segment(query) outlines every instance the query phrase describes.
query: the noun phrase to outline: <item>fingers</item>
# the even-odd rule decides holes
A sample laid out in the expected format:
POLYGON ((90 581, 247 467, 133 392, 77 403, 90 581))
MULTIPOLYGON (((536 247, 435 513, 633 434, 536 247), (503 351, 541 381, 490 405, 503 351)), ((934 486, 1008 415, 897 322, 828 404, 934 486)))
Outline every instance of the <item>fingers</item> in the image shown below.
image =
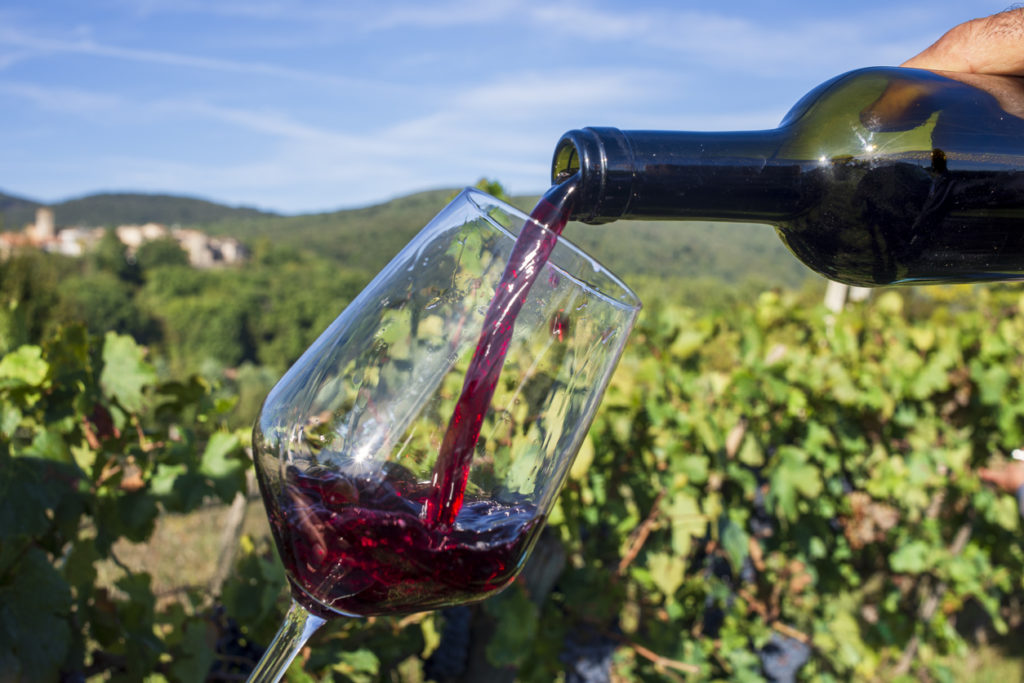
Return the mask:
POLYGON ((1017 8, 987 17, 972 20, 956 26, 919 54, 902 64, 906 67, 975 73, 1010 75, 1024 75, 1024 8, 1017 8))
POLYGON ((979 478, 983 481, 998 486, 1002 478, 1000 470, 985 468, 981 468, 977 470, 979 478))
POLYGON ((1024 484, 1024 463, 1016 462, 1008 462, 989 468, 979 468, 977 472, 981 480, 1009 493, 1016 493, 1017 489, 1024 484))

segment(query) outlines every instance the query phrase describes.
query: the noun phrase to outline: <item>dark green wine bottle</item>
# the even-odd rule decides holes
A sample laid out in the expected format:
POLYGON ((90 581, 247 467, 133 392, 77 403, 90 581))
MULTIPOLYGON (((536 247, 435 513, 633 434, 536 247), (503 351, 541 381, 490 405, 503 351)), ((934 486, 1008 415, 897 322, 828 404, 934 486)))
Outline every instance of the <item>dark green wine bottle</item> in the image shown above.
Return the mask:
POLYGON ((552 172, 554 182, 578 173, 579 195, 572 218, 593 224, 625 219, 706 220, 773 224, 786 245, 804 264, 830 279, 859 286, 1024 279, 1024 79, 895 68, 867 68, 847 73, 824 83, 801 99, 775 130, 744 132, 621 131, 613 128, 588 128, 566 132, 555 149, 552 172))

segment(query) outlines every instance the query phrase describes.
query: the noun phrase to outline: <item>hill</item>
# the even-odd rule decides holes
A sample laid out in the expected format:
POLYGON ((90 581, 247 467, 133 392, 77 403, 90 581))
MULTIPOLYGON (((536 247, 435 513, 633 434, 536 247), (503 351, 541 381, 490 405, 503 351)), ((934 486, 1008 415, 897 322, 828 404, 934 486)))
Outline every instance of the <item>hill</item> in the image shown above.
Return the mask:
POLYGON ((7 230, 19 230, 26 224, 33 220, 36 209, 43 204, 29 199, 6 194, 0 191, 0 229, 7 230))
MULTIPOLYGON (((273 217, 278 215, 245 207, 232 207, 202 199, 162 194, 122 193, 100 193, 47 205, 54 210, 57 223, 62 226, 72 225, 101 226, 154 222, 170 225, 194 226, 227 219, 273 217)), ((35 209, 45 204, 33 200, 0 193, 0 217, 5 230, 18 230, 34 220, 35 209)))
MULTIPOLYGON (((285 216, 251 209, 231 207, 200 199, 152 194, 99 194, 53 204, 57 225, 110 225, 152 222, 200 228, 212 234, 231 236, 251 244, 263 240, 273 244, 311 252, 370 273, 380 269, 443 207, 456 191, 445 189, 412 194, 371 206, 325 213, 285 216)), ((676 281, 683 279, 711 279, 728 285, 748 281, 752 276, 769 285, 799 286, 810 273, 787 251, 770 227, 719 223, 621 221, 599 226, 571 223, 564 234, 618 274, 676 281)), ((0 193, 0 211, 5 229, 18 229, 32 221, 38 202, 0 193)), ((529 211, 537 197, 518 197, 511 200, 520 210, 529 211)))
POLYGON ((244 217, 232 216, 202 227, 212 234, 230 235, 251 243, 263 239, 279 245, 305 250, 371 271, 378 270, 422 228, 455 193, 451 190, 435 190, 400 197, 387 202, 366 207, 325 213, 269 217, 244 217))
POLYGON ((787 250, 772 227, 763 225, 702 222, 620 221, 596 226, 572 223, 566 227, 565 235, 617 274, 625 278, 640 276, 663 280, 665 289, 682 280, 714 280, 727 287, 755 280, 763 286, 798 287, 810 277, 818 278, 787 250))
MULTIPOLYGON (((620 276, 637 276, 672 279, 711 279, 730 284, 741 283, 755 277, 770 285, 797 287, 811 274, 785 248, 771 227, 762 225, 697 222, 621 221, 598 226, 570 222, 564 234, 620 276)), ((205 227, 212 232, 231 235, 246 240, 264 238, 276 243, 302 248, 374 271, 378 270, 432 218, 454 194, 455 190, 438 190, 410 195, 369 207, 328 213, 253 220, 228 219, 205 227)), ((537 197, 516 197, 511 202, 526 213, 534 206, 537 197)))
MULTIPOLYGON (((798 287, 811 273, 789 253, 770 226, 760 225, 700 222, 621 221, 597 226, 572 222, 566 227, 565 236, 590 253, 612 271, 624 277, 642 275, 646 277, 669 279, 710 279, 733 285, 755 278, 769 285, 798 287)), ((310 249, 320 254, 373 271, 378 270, 432 218, 455 193, 452 189, 413 194, 371 207, 329 213, 256 220, 227 220, 206 227, 212 232, 227 234, 243 239, 265 238, 275 243, 310 249)), ((537 197, 516 197, 511 202, 526 213, 534 206, 537 197)))

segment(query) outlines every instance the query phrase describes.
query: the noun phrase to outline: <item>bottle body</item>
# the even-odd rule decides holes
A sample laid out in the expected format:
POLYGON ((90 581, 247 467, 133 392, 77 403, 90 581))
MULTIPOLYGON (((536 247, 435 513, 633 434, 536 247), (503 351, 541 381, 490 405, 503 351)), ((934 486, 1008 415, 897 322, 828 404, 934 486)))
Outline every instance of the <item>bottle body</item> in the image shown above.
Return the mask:
POLYGON ((620 219, 714 220, 772 224, 791 251, 810 268, 831 279, 862 286, 910 283, 1024 279, 1024 79, 946 74, 910 69, 876 68, 847 73, 816 88, 797 104, 776 130, 733 133, 686 133, 590 128, 566 133, 556 147, 552 176, 580 173, 580 190, 575 219, 596 223, 620 219))

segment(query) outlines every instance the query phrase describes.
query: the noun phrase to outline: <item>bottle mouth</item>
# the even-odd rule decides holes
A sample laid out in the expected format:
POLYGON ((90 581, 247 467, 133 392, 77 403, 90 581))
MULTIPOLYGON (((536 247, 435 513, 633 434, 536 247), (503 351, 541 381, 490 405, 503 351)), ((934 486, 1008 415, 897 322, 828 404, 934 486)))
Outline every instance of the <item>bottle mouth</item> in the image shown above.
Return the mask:
POLYGON ((589 127, 582 129, 569 131, 562 136, 556 145, 552 163, 551 176, 553 184, 560 183, 575 174, 579 175, 579 198, 571 215, 572 219, 593 224, 611 222, 625 214, 632 193, 635 174, 633 152, 626 137, 619 129, 589 127))
POLYGON ((564 137, 559 141, 554 154, 552 166, 552 184, 559 184, 567 180, 580 170, 580 158, 579 153, 575 145, 570 138, 564 137))

